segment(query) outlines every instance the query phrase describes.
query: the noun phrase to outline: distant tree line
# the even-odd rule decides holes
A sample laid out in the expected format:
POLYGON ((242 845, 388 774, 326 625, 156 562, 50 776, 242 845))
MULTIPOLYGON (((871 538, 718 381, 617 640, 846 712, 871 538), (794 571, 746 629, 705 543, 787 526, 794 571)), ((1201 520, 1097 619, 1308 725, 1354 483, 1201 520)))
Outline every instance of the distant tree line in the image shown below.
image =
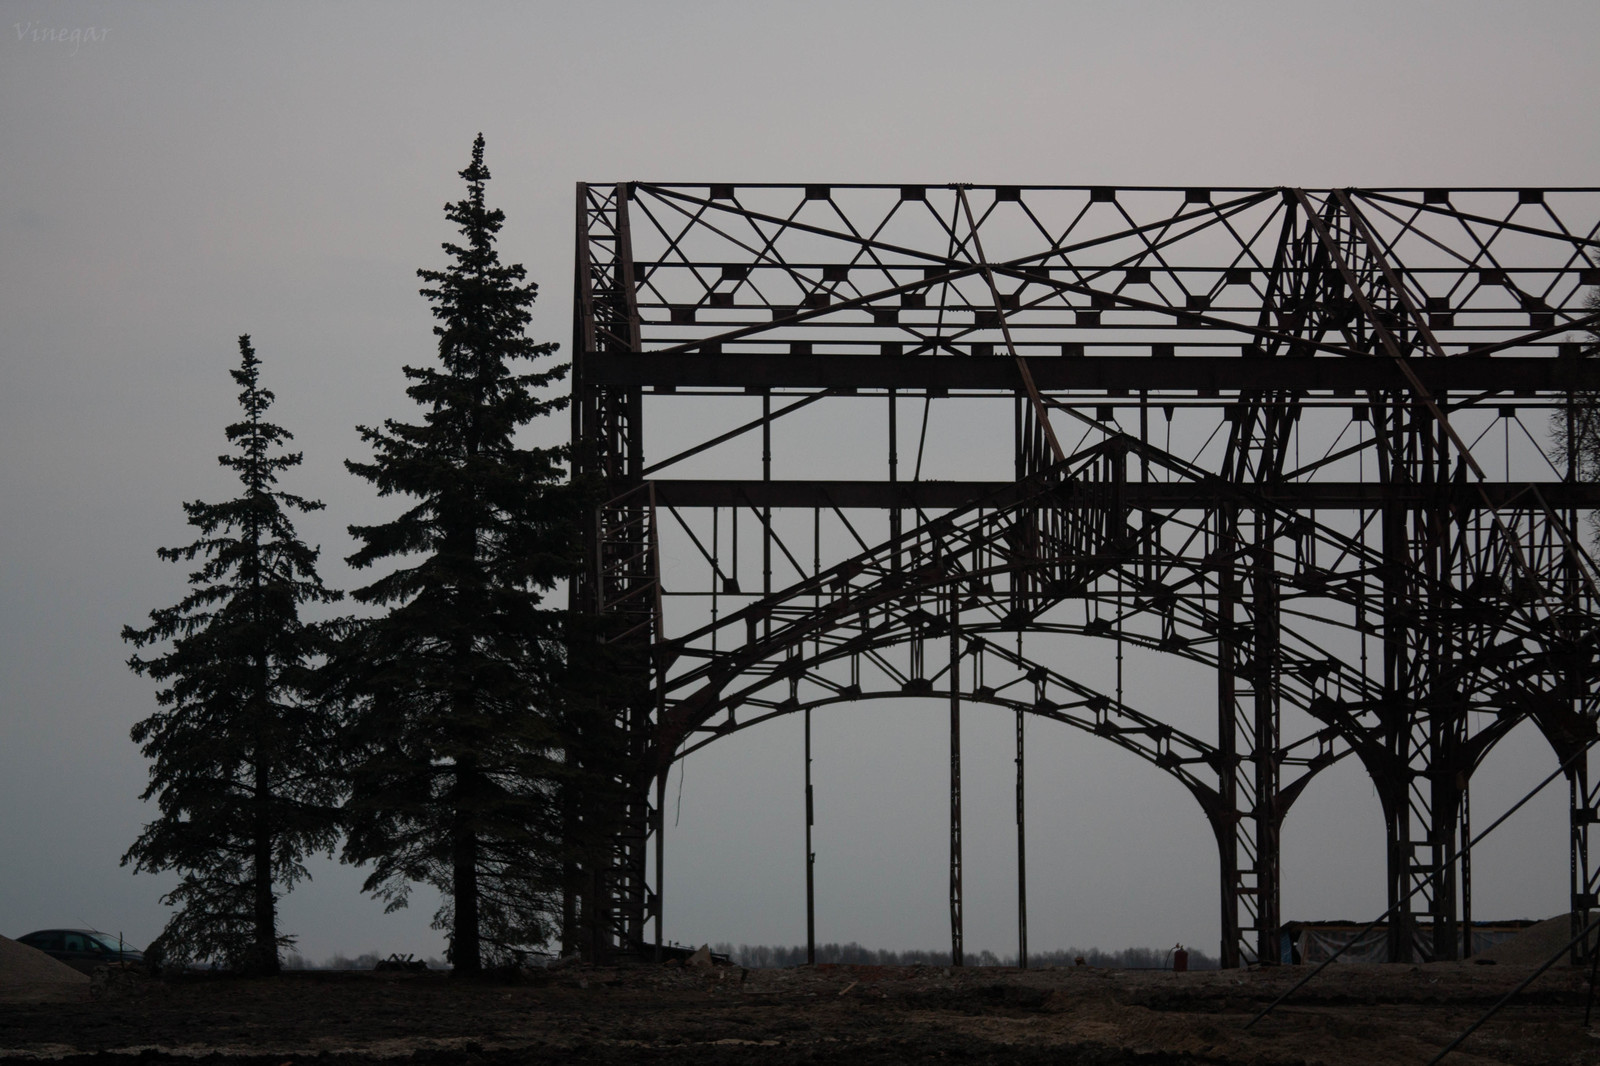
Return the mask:
MULTIPOLYGON (((1094 967, 1138 969, 1171 969, 1173 950, 1132 947, 1116 951, 1074 948, 1029 953, 1028 965, 1034 968, 1063 967, 1081 964, 1094 967)), ((904 966, 921 965, 948 967, 951 961, 949 949, 899 951, 867 948, 855 942, 845 944, 829 943, 816 945, 816 963, 823 964, 904 966)), ((719 943, 711 946, 712 951, 727 955, 735 964, 750 968, 786 968, 807 964, 806 946, 778 946, 719 943)), ((998 955, 986 949, 969 956, 965 961, 968 966, 1017 966, 1017 955, 998 955)), ((1191 947, 1186 947, 1189 969, 1218 969, 1219 960, 1191 947)))
POLYGON ((582 847, 562 806, 580 787, 570 755, 584 740, 583 710, 564 694, 604 689, 574 675, 567 611, 544 603, 575 567, 585 488, 567 479, 567 447, 522 447, 516 437, 528 424, 565 406, 567 397, 547 395, 567 367, 549 361, 556 345, 535 343, 524 335, 537 290, 520 265, 502 265, 494 245, 505 216, 485 203, 484 141, 479 135, 466 170, 467 196, 445 208, 461 239, 445 245, 447 268, 418 270, 436 320, 437 362, 404 370, 417 417, 358 429, 372 456, 345 465, 399 508, 389 522, 348 527, 360 547, 346 562, 378 573, 349 595, 369 613, 313 623, 300 611, 341 599, 317 574, 318 550, 300 541, 292 517, 324 506, 283 490, 277 480, 303 460, 285 447, 293 434, 266 418, 273 400, 248 335, 238 338, 241 419, 226 428, 230 450, 218 462, 237 476, 241 493, 224 503, 186 502, 194 542, 158 551, 163 560, 194 564, 187 596, 122 634, 137 650, 128 665, 158 683, 158 710, 131 731, 152 766, 144 795, 159 811, 122 858, 137 871, 178 873, 179 884, 162 899, 175 910, 150 954, 171 964, 208 962, 251 973, 276 973, 293 938, 278 929, 278 898, 306 875, 304 859, 322 851, 371 868, 363 889, 400 908, 418 883, 436 886, 445 900, 433 923, 446 934, 453 969, 467 973, 538 950, 556 933, 564 868, 582 847))

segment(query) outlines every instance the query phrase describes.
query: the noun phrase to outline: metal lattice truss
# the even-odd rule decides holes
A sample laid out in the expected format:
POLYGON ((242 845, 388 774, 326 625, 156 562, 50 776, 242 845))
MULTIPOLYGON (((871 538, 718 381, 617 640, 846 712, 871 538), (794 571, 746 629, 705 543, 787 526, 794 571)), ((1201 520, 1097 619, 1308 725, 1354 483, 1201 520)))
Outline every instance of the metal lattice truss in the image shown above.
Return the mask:
POLYGON ((1278 959, 1278 837, 1286 811, 1317 771, 1353 755, 1374 779, 1387 821, 1392 957, 1456 958, 1471 905, 1467 791, 1474 768, 1510 728, 1532 719, 1571 768, 1574 911, 1593 907, 1600 876, 1587 857, 1598 799, 1585 752, 1595 734, 1596 574, 1578 517, 1600 499, 1568 459, 1576 409, 1600 388, 1600 362, 1589 359, 1600 274, 1600 191, 1199 189, 923 186, 579 186, 574 402, 575 472, 603 488, 574 601, 648 664, 610 715, 627 803, 584 815, 608 826, 614 849, 573 880, 570 940, 597 955, 643 948, 650 916, 661 934, 660 792, 672 761, 740 728, 825 705, 891 697, 948 700, 951 720, 951 905, 953 954, 961 959, 960 706, 979 701, 1017 712, 1019 882, 1023 874, 1022 717, 1029 714, 1119 745, 1183 782, 1209 818, 1219 844, 1224 962, 1278 959), (1124 690, 1123 654, 1170 656, 1215 679, 1214 717, 1187 721, 1124 690), (1070 649, 1114 642, 1115 673, 1070 649))

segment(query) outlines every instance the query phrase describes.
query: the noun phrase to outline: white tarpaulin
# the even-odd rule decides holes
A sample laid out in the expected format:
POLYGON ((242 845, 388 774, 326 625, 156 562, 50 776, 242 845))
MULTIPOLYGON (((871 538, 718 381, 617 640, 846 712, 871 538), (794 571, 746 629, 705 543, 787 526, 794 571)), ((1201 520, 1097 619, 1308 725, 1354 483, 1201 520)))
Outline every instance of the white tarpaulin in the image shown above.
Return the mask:
MULTIPOLYGON (((1315 965, 1327 961, 1334 953, 1344 949, 1335 962, 1340 963, 1382 963, 1388 960, 1388 928, 1381 924, 1363 933, 1364 926, 1351 923, 1296 923, 1284 925, 1283 963, 1295 962, 1315 965)), ((1474 923, 1471 931, 1473 956, 1514 936, 1530 923, 1524 921, 1499 923, 1474 923)), ((1423 959, 1431 954, 1432 925, 1421 925, 1414 932, 1415 955, 1423 959)))

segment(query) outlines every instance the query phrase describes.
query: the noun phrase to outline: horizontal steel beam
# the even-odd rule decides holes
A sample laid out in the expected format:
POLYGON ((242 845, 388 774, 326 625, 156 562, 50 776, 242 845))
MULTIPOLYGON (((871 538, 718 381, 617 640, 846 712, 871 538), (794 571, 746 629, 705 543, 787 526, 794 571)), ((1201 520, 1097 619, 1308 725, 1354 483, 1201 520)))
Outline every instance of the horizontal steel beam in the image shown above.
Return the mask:
MULTIPOLYGON (((1015 483, 968 481, 795 481, 658 479, 654 483, 658 502, 678 508, 747 506, 763 508, 951 509, 987 501, 1001 507, 1015 500, 1015 483)), ((1351 482, 1307 482, 1255 486, 1249 491, 1277 506, 1293 509, 1373 509, 1389 502, 1412 507, 1450 505, 1468 510, 1483 508, 1477 485, 1449 485, 1434 489, 1351 482)), ((1175 509, 1204 508, 1221 502, 1215 488, 1201 484, 1132 481, 1122 486, 1123 499, 1130 508, 1175 509)), ((1600 508, 1600 484, 1542 483, 1535 487, 1552 508, 1600 508)), ((1488 483, 1482 486, 1493 506, 1541 509, 1528 483, 1488 483)))
MULTIPOLYGON (((703 180, 698 182, 629 182, 630 189, 636 186, 660 190, 726 190, 730 193, 744 189, 835 190, 939 190, 944 189, 1044 191, 1181 192, 1248 194, 1288 191, 1285 186, 1233 185, 1193 186, 1124 184, 1112 186, 1036 183, 1027 184, 933 183, 831 182, 823 186, 815 183, 743 181, 726 184, 709 184, 703 180)), ((1350 192, 1357 195, 1384 193, 1391 197, 1407 195, 1431 203, 1447 203, 1450 194, 1512 193, 1600 193, 1600 186, 1542 186, 1535 189, 1528 186, 1453 185, 1448 187, 1422 186, 1378 186, 1351 188, 1350 192)), ((602 188, 613 188, 616 181, 586 183, 602 188)))
MULTIPOLYGON (((610 387, 694 388, 699 387, 1012 391, 1021 385, 1015 361, 1008 357, 853 355, 728 354, 614 355, 595 352, 584 355, 583 375, 587 383, 610 387)), ((1385 358, 1195 356, 1167 357, 1146 356, 1030 357, 1027 361, 1039 389, 1049 392, 1087 392, 1186 391, 1223 394, 1249 390, 1298 390, 1358 396, 1370 392, 1408 389, 1394 361, 1385 358)), ((1429 392, 1500 392, 1560 394, 1570 391, 1600 391, 1600 359, 1511 356, 1414 357, 1407 361, 1429 392)))

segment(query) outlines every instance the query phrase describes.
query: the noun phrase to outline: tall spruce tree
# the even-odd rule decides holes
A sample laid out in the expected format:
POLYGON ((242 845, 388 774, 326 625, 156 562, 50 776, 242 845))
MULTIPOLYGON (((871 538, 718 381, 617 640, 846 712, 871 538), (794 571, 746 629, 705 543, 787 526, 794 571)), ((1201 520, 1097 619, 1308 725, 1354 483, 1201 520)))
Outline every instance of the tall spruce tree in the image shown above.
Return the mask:
POLYGON ((484 140, 479 134, 466 170, 467 197, 445 207, 463 242, 442 245, 452 260, 445 270, 418 270, 437 320, 438 366, 405 368, 408 395, 422 410, 420 424, 387 420, 381 429, 359 428, 375 453, 371 462, 346 462, 349 470, 376 485, 380 496, 400 495, 414 501, 402 515, 384 524, 349 528, 362 547, 347 560, 358 569, 395 559, 399 566, 352 595, 386 611, 351 624, 331 676, 348 709, 352 762, 346 859, 374 866, 364 888, 399 908, 416 882, 437 886, 445 900, 433 923, 447 934, 455 971, 469 973, 547 941, 560 903, 560 829, 554 794, 563 761, 556 706, 563 661, 563 611, 543 606, 543 598, 568 576, 579 515, 564 473, 565 447, 519 447, 518 429, 566 405, 566 398, 540 395, 565 374, 565 364, 514 373, 512 365, 546 358, 557 349, 524 336, 537 290, 520 265, 502 265, 494 244, 505 214, 485 206, 484 140))
POLYGON ((243 483, 242 495, 223 503, 185 502, 187 521, 201 536, 187 547, 159 549, 160 558, 175 562, 204 561, 190 577, 190 593, 176 605, 151 612, 151 626, 121 632, 137 648, 165 644, 162 655, 129 658, 131 669, 166 685, 157 695, 161 710, 134 726, 132 737, 152 763, 144 800, 155 799, 160 812, 121 859, 142 872, 180 871, 182 879, 162 902, 177 908, 157 941, 159 953, 174 961, 206 958, 253 973, 277 972, 279 950, 293 941, 277 929, 277 899, 305 874, 304 856, 336 845, 338 818, 334 765, 336 723, 307 698, 312 668, 325 643, 322 629, 299 618, 301 605, 332 602, 341 594, 325 587, 315 571, 319 552, 300 541, 290 515, 318 510, 322 505, 275 488, 279 473, 301 463, 301 454, 282 451, 292 434, 264 419, 274 395, 259 385, 259 362, 246 335, 239 338, 240 367, 232 371, 245 417, 225 429, 233 451, 218 458, 243 483))

